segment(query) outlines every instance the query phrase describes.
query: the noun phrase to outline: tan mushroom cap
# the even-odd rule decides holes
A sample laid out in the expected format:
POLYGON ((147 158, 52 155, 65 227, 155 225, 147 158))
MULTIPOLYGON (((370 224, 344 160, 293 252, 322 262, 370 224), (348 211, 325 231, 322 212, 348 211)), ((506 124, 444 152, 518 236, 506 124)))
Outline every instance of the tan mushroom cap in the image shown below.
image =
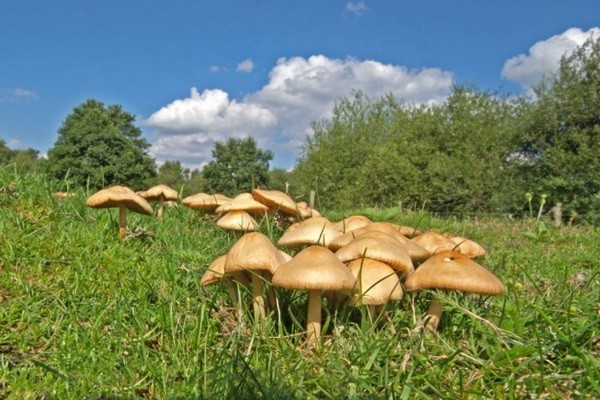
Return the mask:
POLYGON ((346 233, 355 229, 360 228, 366 225, 373 223, 373 221, 367 217, 363 215, 355 214, 357 215, 351 215, 333 224, 341 233, 346 233))
POLYGON ((218 193, 214 194, 198 193, 187 197, 182 200, 182 204, 190 208, 204 211, 209 212, 214 212, 216 208, 232 200, 228 197, 218 193))
POLYGON ((246 212, 241 210, 235 210, 229 212, 224 215, 218 220, 216 224, 220 227, 227 230, 244 231, 256 231, 258 228, 258 224, 252 216, 246 212))
POLYGON ((279 266, 285 262, 285 258, 280 252, 272 243, 267 236, 259 232, 252 232, 244 235, 233 245, 227 254, 225 265, 225 272, 228 273, 245 270, 266 271, 273 273, 277 270, 279 266))
POLYGON ((409 239, 414 243, 415 243, 428 250, 432 254, 439 253, 443 251, 450 251, 455 249, 456 244, 441 234, 437 232, 433 231, 428 231, 409 239))
POLYGON ((365 257, 384 262, 398 272, 409 274, 413 272, 414 268, 409 253, 396 239, 386 238, 384 234, 371 232, 362 234, 343 247, 336 251, 335 255, 344 262, 348 262, 365 257))
POLYGON ((393 226, 383 223, 377 222, 352 230, 343 234, 331 242, 328 247, 333 251, 337 251, 344 246, 357 237, 367 233, 373 233, 376 235, 384 235, 399 242, 408 252, 410 257, 413 262, 422 262, 431 256, 431 253, 426 249, 414 243, 393 226))
POLYGON ((284 192, 276 190, 264 190, 256 188, 252 192, 252 196, 259 202, 265 205, 274 211, 277 211, 286 215, 293 216, 297 216, 299 212, 296 204, 294 200, 284 192))
MULTIPOLYGON (((216 284, 222 280, 226 276, 225 269, 225 261, 227 256, 226 254, 221 256, 216 259, 210 264, 205 272, 201 277, 200 286, 208 286, 216 284)), ((233 279, 237 282, 243 285, 249 285, 250 281, 249 277, 245 273, 241 271, 231 274, 233 279)))
POLYGON ((482 257, 486 255, 486 249, 478 243, 472 240, 463 237, 457 236, 452 236, 448 238, 457 245, 455 249, 470 258, 482 257))
POLYGON ((301 222, 290 225, 281 237, 278 242, 279 245, 287 247, 295 247, 316 244, 327 247, 331 241, 341 235, 340 233, 328 219, 324 217, 312 217, 301 222))
POLYGON ((213 285, 221 281, 225 273, 224 268, 225 263, 226 255, 222 255, 216 259, 210 264, 205 272, 202 276, 200 282, 200 286, 208 286, 213 285))
POLYGON ((390 301, 402 299, 403 293, 400 280, 394 270, 388 265, 380 261, 367 258, 350 261, 348 268, 355 277, 357 281, 358 290, 354 297, 354 302, 359 304, 372 305, 379 305, 390 301))
POLYGON ((93 208, 125 207, 132 211, 143 214, 152 215, 153 211, 151 206, 144 198, 137 194, 132 190, 126 187, 117 185, 99 191, 87 199, 86 205, 93 208))
POLYGON ((405 282, 405 290, 410 291, 439 288, 438 289, 454 290, 479 294, 484 295, 497 295, 505 292, 505 286, 497 277, 485 268, 466 256, 457 251, 445 251, 434 255, 418 267, 416 271, 409 276, 405 282))
POLYGON ((230 201, 218 207, 215 211, 220 214, 225 213, 230 211, 241 210, 245 211, 251 214, 257 214, 266 213, 269 208, 265 205, 255 200, 253 196, 249 193, 240 193, 230 201))
POLYGON ((165 201, 176 201, 179 197, 177 191, 164 184, 160 184, 151 188, 146 191, 139 192, 139 195, 143 197, 147 200, 159 200, 161 199, 165 201))
POLYGON ((279 267, 273 276, 272 283, 274 285, 290 289, 323 290, 333 290, 348 291, 353 290, 356 280, 348 268, 328 249, 322 246, 314 245, 306 248, 301 251, 290 260, 279 267))

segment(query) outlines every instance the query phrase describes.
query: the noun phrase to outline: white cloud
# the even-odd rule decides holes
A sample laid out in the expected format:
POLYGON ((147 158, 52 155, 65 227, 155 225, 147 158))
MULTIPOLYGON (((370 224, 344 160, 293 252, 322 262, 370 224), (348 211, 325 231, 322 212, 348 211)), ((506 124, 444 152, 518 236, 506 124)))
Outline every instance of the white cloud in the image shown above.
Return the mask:
POLYGON ((20 88, 0 88, 0 101, 12 101, 28 99, 33 100, 38 99, 39 95, 34 91, 28 89, 20 88))
POLYGON ((254 69, 254 64, 252 60, 250 59, 246 59, 238 64, 236 70, 237 72, 241 72, 248 73, 253 71, 254 69))
POLYGON ((346 4, 345 9, 346 12, 351 13, 357 16, 361 16, 363 13, 369 9, 366 5, 364 1, 359 1, 355 2, 351 1, 346 4))
POLYGON ((150 116, 145 123, 154 129, 158 137, 150 150, 159 161, 177 159, 189 165, 200 165, 210 160, 214 141, 235 137, 253 136, 261 148, 272 150, 276 156, 272 166, 289 167, 295 162, 300 145, 311 131, 309 126, 312 121, 330 117, 336 99, 351 95, 353 90, 359 90, 370 96, 382 96, 390 93, 408 104, 427 104, 441 102, 450 92, 453 81, 452 73, 435 68, 408 71, 405 67, 369 60, 345 59, 332 59, 319 54, 308 58, 297 57, 279 59, 269 74, 268 83, 258 91, 250 94, 240 100, 230 100, 227 93, 219 89, 205 90, 201 93, 193 87, 188 98, 175 100, 150 116))
POLYGON ((560 34, 536 43, 530 47, 528 54, 521 54, 506 61, 502 70, 502 77, 518 83, 525 88, 529 89, 541 82, 542 78, 556 72, 559 66, 559 62, 562 56, 570 53, 578 46, 582 44, 593 35, 596 38, 600 36, 600 28, 596 27, 585 32, 578 28, 571 28, 560 34))

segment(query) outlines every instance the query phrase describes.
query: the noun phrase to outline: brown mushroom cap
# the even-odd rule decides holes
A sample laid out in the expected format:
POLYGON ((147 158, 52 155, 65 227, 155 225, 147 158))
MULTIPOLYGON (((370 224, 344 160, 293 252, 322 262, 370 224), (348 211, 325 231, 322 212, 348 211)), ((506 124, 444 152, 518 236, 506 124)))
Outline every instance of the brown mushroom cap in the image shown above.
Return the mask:
POLYGON ((214 212, 217 207, 218 207, 232 200, 230 198, 218 193, 214 194, 198 193, 187 197, 182 200, 182 204, 190 208, 204 211, 209 212, 214 212))
POLYGON ((153 200, 174 201, 178 200, 179 197, 177 191, 164 184, 160 184, 151 188, 146 191, 139 192, 138 194, 146 199, 150 201, 153 200))
POLYGON ((129 188, 122 186, 114 186, 99 191, 86 200, 86 205, 93 208, 125 207, 132 211, 143 214, 152 215, 153 211, 149 203, 142 197, 129 188))
POLYGON ((445 251, 434 255, 418 267, 417 270, 408 277, 405 282, 405 290, 412 291, 435 288, 475 293, 485 295, 496 295, 505 292, 505 285, 493 274, 485 268, 466 256, 457 251, 445 251))
POLYGON ((281 237, 278 242, 279 245, 287 247, 295 247, 316 244, 324 246, 328 246, 331 241, 341 235, 340 233, 326 217, 312 217, 301 222, 290 225, 281 237))
POLYGON ((356 214, 357 215, 351 215, 333 224, 341 233, 345 233, 372 223, 372 220, 365 216, 356 214))
POLYGON ((230 211, 239 210, 245 211, 251 214, 257 214, 266 213, 269 208, 265 205, 255 200, 250 193, 241 193, 235 197, 230 201, 218 207, 215 211, 220 214, 225 213, 230 211))
MULTIPOLYGON (((225 270, 225 261, 227 256, 226 254, 221 256, 216 259, 210 264, 205 272, 201 277, 200 286, 208 286, 213 285, 221 281, 224 277, 226 275, 225 270)), ((237 282, 244 285, 249 285, 250 281, 249 277, 245 275, 245 273, 240 271, 232 274, 232 278, 237 282)))
POLYGON ((468 257, 471 258, 481 257, 486 255, 486 249, 478 243, 472 240, 463 237, 457 236, 452 236, 448 238, 456 244, 455 250, 457 250, 468 257))
POLYGON ((371 232, 362 234, 343 247, 336 251, 335 255, 344 262, 348 262, 365 257, 381 261, 387 264, 396 271, 408 274, 413 272, 414 268, 410 256, 407 251, 398 241, 386 237, 385 234, 371 232))
POLYGON ((432 254, 438 253, 444 251, 450 251, 455 249, 456 244, 441 234, 437 232, 433 231, 428 231, 409 239, 414 243, 415 243, 429 251, 432 254))
POLYGON ((283 214, 296 217, 299 212, 296 204, 294 200, 284 192, 276 190, 264 190, 256 188, 252 192, 252 196, 259 202, 265 205, 274 211, 277 211, 283 214))
POLYGON ((256 231, 258 228, 258 224, 252 216, 246 212, 241 210, 235 210, 227 213, 218 220, 216 224, 220 227, 227 230, 244 231, 256 231))
POLYGON ((272 283, 274 285, 290 289, 325 290, 344 290, 349 291, 353 289, 356 281, 349 269, 328 249, 319 245, 314 245, 306 248, 301 251, 290 260, 279 267, 273 276, 272 283))
POLYGON ((268 271, 274 273, 285 260, 283 256, 279 251, 265 235, 259 232, 252 232, 244 235, 232 246, 227 255, 225 263, 225 272, 230 273, 243 270, 268 271))
POLYGON ((388 265, 382 262, 368 258, 352 260, 347 266, 356 279, 358 288, 357 293, 353 300, 357 303, 368 305, 380 305, 392 300, 398 300, 402 298, 403 293, 399 278, 393 269, 388 265))

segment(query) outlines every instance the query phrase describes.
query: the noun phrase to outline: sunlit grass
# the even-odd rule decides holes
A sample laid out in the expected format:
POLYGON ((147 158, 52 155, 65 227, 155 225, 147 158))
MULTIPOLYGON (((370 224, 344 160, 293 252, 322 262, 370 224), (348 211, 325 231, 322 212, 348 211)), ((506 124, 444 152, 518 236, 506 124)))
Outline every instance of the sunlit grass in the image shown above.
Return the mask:
MULTIPOLYGON (((237 237, 215 227, 214 221, 184 207, 167 208, 162 224, 152 217, 130 214, 128 239, 117 240, 117 211, 88 209, 84 204, 89 193, 79 192, 77 197, 59 200, 50 194, 62 188, 37 175, 17 174, 6 168, 0 172, 0 397, 16 398, 206 398, 536 398, 596 398, 599 392, 600 229, 589 226, 539 229, 534 220, 443 220, 424 213, 408 213, 402 210, 362 210, 373 220, 387 220, 421 229, 436 229, 474 238, 488 249, 488 255, 479 262, 497 274, 508 287, 505 295, 492 298, 455 294, 436 294, 445 307, 440 332, 428 333, 415 331, 434 293, 423 292, 387 306, 389 320, 372 325, 364 309, 337 307, 331 304, 324 306, 324 345, 317 351, 306 350, 302 333, 306 315, 306 294, 277 288, 280 307, 258 326, 253 323, 248 291, 240 287, 244 313, 238 321, 222 285, 199 288, 199 278, 213 259, 226 253, 237 237)), ((262 221, 261 230, 275 241, 282 232, 276 225, 262 221)), ((325 212, 333 220, 361 210, 345 211, 325 212)))

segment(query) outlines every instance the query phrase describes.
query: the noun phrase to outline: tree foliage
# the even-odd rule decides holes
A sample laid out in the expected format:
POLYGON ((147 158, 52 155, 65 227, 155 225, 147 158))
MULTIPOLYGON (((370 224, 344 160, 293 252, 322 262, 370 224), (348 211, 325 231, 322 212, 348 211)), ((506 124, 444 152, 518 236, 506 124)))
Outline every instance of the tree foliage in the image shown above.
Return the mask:
POLYGON ((272 151, 259 149, 254 138, 250 137, 242 139, 231 138, 224 142, 220 141, 216 142, 212 152, 213 159, 202 169, 203 188, 208 192, 218 192, 232 197, 242 192, 248 192, 257 187, 268 185, 269 172, 269 162, 273 157, 272 151))
POLYGON ((521 141, 521 157, 524 161, 521 172, 528 177, 528 183, 532 192, 545 193, 551 205, 560 201, 567 213, 577 213, 589 220, 600 221, 600 38, 592 38, 579 47, 571 54, 562 58, 558 72, 536 88, 537 99, 530 103, 523 117, 521 141))
POLYGON ((12 165, 19 170, 28 171, 35 171, 41 169, 42 161, 39 157, 39 151, 32 148, 24 149, 12 149, 8 147, 5 140, 0 139, 0 166, 12 165))
POLYGON ((426 205, 431 209, 442 212, 465 212, 484 211, 505 207, 508 202, 503 185, 509 171, 505 167, 505 159, 511 151, 514 132, 514 112, 512 104, 504 99, 469 88, 457 87, 442 105, 425 107, 406 107, 391 96, 371 100, 358 91, 351 99, 342 99, 336 104, 331 121, 323 121, 313 124, 314 136, 307 139, 303 154, 294 171, 295 183, 303 192, 314 188, 319 194, 320 206, 339 208, 349 208, 367 205, 392 206, 401 202, 405 205, 419 207, 426 205))
POLYGON ((154 161, 147 153, 149 145, 141 135, 141 130, 134 125, 135 118, 118 105, 106 106, 97 100, 91 99, 78 106, 67 117, 58 131, 58 139, 48 153, 48 173, 57 180, 68 177, 70 181, 78 185, 99 188, 122 183, 135 189, 143 189, 147 179, 156 175, 156 167, 154 161))

